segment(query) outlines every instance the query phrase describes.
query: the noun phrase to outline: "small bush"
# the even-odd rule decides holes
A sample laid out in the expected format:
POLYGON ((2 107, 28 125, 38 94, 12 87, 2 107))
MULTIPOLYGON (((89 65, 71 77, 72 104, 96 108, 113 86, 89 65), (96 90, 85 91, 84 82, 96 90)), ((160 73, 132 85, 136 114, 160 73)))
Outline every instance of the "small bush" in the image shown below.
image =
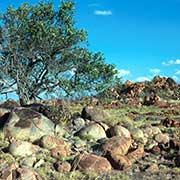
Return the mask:
POLYGON ((70 118, 71 116, 70 110, 68 102, 66 102, 62 100, 57 99, 57 100, 50 101, 48 104, 48 109, 45 113, 48 118, 52 120, 55 124, 66 124, 70 118))

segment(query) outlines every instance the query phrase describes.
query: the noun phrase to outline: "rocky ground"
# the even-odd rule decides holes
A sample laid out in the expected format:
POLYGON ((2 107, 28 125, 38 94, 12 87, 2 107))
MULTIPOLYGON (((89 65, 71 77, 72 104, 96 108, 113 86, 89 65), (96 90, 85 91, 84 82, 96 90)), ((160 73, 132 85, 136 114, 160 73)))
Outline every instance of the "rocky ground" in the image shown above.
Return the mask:
POLYGON ((10 180, 14 179, 31 180, 59 180, 94 179, 98 180, 105 179, 111 180, 128 179, 160 179, 164 180, 169 179, 180 179, 180 103, 178 99, 171 101, 165 101, 153 94, 149 99, 145 96, 143 100, 139 96, 139 102, 134 104, 123 103, 119 100, 118 104, 109 103, 104 105, 92 102, 87 103, 85 101, 66 103, 66 105, 60 100, 46 101, 21 107, 16 102, 10 101, 5 102, 0 105, 0 179, 10 180), (144 103, 148 101, 152 103, 144 103))

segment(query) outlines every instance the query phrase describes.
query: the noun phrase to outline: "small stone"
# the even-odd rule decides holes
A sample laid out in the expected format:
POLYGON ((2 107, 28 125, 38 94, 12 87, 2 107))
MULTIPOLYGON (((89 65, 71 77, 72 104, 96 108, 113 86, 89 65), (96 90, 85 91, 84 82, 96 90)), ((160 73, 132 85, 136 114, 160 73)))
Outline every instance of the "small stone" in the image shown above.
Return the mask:
POLYGON ((155 172, 159 171, 159 168, 157 164, 154 163, 150 165, 146 170, 148 172, 155 172))
POLYGON ((142 130, 138 128, 135 128, 130 131, 130 132, 132 136, 132 138, 136 141, 143 141, 144 137, 144 134, 142 130))
POLYGON ((62 146, 58 146, 52 149, 51 148, 51 153, 52 157, 57 158, 62 157, 66 157, 70 155, 70 150, 68 145, 60 145, 62 146))
POLYGON ((158 127, 150 126, 148 127, 146 127, 146 129, 144 131, 147 136, 148 137, 152 137, 157 134, 161 133, 161 131, 158 127))
POLYGON ((145 147, 146 150, 149 151, 155 146, 158 146, 158 143, 156 141, 152 140, 148 141, 145 147))
POLYGON ((155 136, 155 140, 159 143, 161 143, 165 144, 169 142, 169 138, 168 134, 158 134, 155 136))
POLYGON ((160 154, 161 152, 161 151, 160 147, 156 146, 154 146, 150 151, 151 153, 156 154, 160 154))
POLYGON ((80 148, 86 146, 86 141, 79 139, 74 142, 74 146, 77 148, 80 148))
POLYGON ((64 145, 65 143, 63 139, 59 139, 53 136, 46 135, 44 136, 40 139, 40 143, 42 147, 50 150, 58 146, 64 145))
POLYGON ((63 136, 67 133, 65 129, 64 129, 58 124, 56 124, 55 127, 54 132, 55 130, 55 135, 59 136, 57 137, 62 137, 63 136))
POLYGON ((65 173, 70 172, 71 168, 71 164, 67 162, 63 162, 59 161, 56 163, 55 162, 55 167, 56 171, 60 172, 61 173, 65 173))
POLYGON ((74 125, 77 130, 79 130, 85 126, 85 124, 86 124, 84 119, 79 117, 75 119, 74 118, 73 123, 74 125))
POLYGON ((32 168, 34 164, 36 161, 36 156, 32 156, 34 155, 23 158, 20 162, 21 165, 24 166, 32 168))
POLYGON ((16 169, 17 167, 18 169, 18 164, 15 162, 5 162, 5 161, 4 159, 0 159, 0 179, 7 180, 11 180, 15 179, 14 177, 14 173, 16 169))

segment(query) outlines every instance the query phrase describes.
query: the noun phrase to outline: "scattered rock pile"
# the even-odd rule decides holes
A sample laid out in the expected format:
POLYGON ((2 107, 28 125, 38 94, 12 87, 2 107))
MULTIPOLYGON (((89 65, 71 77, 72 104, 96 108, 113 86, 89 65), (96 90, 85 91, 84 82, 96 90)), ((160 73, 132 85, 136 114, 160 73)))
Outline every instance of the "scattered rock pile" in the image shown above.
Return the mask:
MULTIPOLYGON (((139 164, 151 154, 155 154, 161 158, 160 162, 169 163, 175 167, 180 167, 179 160, 180 157, 178 153, 174 153, 173 157, 166 157, 170 151, 179 152, 180 148, 180 144, 179 139, 175 139, 169 136, 168 134, 161 131, 160 126, 165 127, 179 127, 179 120, 177 120, 166 118, 160 122, 159 127, 151 125, 145 126, 141 129, 137 127, 127 126, 123 123, 114 125, 108 125, 104 122, 111 116, 100 107, 87 106, 83 108, 82 112, 71 119, 66 128, 61 127, 53 122, 52 120, 39 112, 39 109, 32 109, 32 107, 20 107, 17 104, 10 106, 5 103, 0 106, 1 114, 0 120, 2 139, 7 144, 3 145, 0 144, 0 178, 7 180, 19 179, 26 180, 39 180, 43 179, 39 173, 41 168, 47 168, 47 174, 48 178, 52 178, 54 173, 65 173, 76 170, 83 171, 94 171, 97 173, 105 173, 110 172, 113 170, 125 170, 133 168, 138 164, 139 164), (170 162, 166 159, 172 158, 170 162)), ((157 165, 149 164, 141 171, 151 171, 158 170, 159 166, 157 165)), ((135 85, 127 81, 126 86, 133 86, 135 85)), ((151 101, 156 101, 156 97, 152 100, 151 101)))
MULTIPOLYGON (((110 96, 113 100, 113 105, 118 106, 124 104, 126 104, 132 106, 137 106, 144 105, 148 106, 153 105, 162 107, 166 107, 169 105, 165 102, 168 100, 179 100, 180 98, 180 85, 175 82, 172 78, 161 77, 159 76, 155 76, 152 81, 138 82, 134 83, 128 80, 123 84, 121 84, 118 86, 110 89, 108 94, 112 94, 110 96)), ((96 96, 101 99, 101 97, 104 98, 103 92, 96 96)), ((108 107, 112 107, 111 104, 112 106, 111 102, 108 107)))

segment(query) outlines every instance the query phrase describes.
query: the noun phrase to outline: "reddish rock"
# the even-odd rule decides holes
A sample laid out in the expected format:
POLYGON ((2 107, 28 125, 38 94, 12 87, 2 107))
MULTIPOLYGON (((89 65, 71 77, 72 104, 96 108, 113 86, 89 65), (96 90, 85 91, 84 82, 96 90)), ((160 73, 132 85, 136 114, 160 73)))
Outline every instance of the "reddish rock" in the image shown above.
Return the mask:
POLYGON ((103 149, 105 153, 112 154, 116 154, 125 155, 127 153, 130 146, 132 142, 132 139, 130 138, 118 136, 115 136, 107 140, 106 141, 103 146, 103 149))
POLYGON ((115 136, 107 140, 103 146, 103 149, 105 153, 105 155, 115 169, 124 169, 129 167, 133 164, 129 161, 129 159, 124 155, 127 154, 129 148, 132 142, 132 139, 130 138, 118 136, 115 136))
POLYGON ((139 144, 137 149, 132 152, 128 153, 127 158, 133 163, 137 161, 139 159, 143 157, 144 153, 144 145, 143 144, 139 144))
POLYGON ((70 149, 68 145, 64 144, 65 145, 60 145, 52 149, 51 148, 51 153, 52 157, 58 158, 59 157, 66 157, 70 155, 70 149))
POLYGON ((59 139, 53 136, 46 135, 41 138, 40 143, 42 147, 50 150, 58 146, 66 145, 65 144, 65 143, 63 139, 59 139))
POLYGON ((156 146, 154 146, 150 151, 151 153, 156 154, 160 154, 161 152, 161 151, 160 147, 156 146))
POLYGON ((128 87, 133 85, 133 82, 129 80, 128 79, 125 83, 125 86, 128 87))
POLYGON ((132 166, 132 162, 129 160, 127 156, 119 154, 112 154, 109 156, 107 155, 108 160, 110 161, 112 165, 115 169, 119 169, 121 170, 126 169, 132 166))
POLYGON ((79 170, 88 171, 94 171, 98 173, 103 173, 111 170, 111 165, 110 163, 106 158, 102 157, 87 153, 84 153, 80 155, 79 154, 78 161, 79 162, 77 166, 79 170))
POLYGON ((150 165, 146 170, 148 172, 154 173, 155 172, 159 171, 159 168, 157 164, 154 163, 150 165))

